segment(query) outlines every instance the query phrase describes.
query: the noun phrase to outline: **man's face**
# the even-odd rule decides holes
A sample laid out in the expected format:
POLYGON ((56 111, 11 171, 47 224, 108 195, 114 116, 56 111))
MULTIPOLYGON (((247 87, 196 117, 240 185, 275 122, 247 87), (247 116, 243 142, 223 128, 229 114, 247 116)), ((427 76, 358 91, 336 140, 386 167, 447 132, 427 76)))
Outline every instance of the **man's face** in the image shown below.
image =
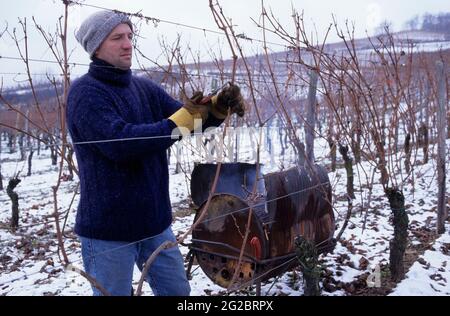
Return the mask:
POLYGON ((131 29, 128 24, 123 23, 114 28, 113 30, 103 42, 99 48, 96 52, 96 57, 105 61, 118 68, 126 70, 130 68, 132 64, 132 42, 133 34, 131 29))

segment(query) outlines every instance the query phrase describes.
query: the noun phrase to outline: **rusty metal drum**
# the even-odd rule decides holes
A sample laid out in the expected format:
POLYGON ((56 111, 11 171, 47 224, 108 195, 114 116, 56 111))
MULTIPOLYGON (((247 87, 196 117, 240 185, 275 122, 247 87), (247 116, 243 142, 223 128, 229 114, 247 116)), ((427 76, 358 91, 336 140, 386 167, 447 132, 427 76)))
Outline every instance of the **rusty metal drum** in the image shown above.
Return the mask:
POLYGON ((192 172, 191 185, 192 199, 198 207, 194 222, 198 219, 202 212, 206 212, 205 216, 192 232, 192 242, 189 247, 205 274, 215 283, 228 289, 233 279, 233 284, 251 284, 253 280, 262 281, 279 274, 296 265, 294 238, 300 235, 314 241, 320 252, 326 252, 334 247, 334 237, 335 223, 331 200, 331 188, 325 168, 316 165, 308 170, 304 168, 292 168, 284 171, 263 175, 255 164, 239 163, 222 164, 216 188, 207 209, 205 209, 217 168, 215 164, 197 164, 192 172))

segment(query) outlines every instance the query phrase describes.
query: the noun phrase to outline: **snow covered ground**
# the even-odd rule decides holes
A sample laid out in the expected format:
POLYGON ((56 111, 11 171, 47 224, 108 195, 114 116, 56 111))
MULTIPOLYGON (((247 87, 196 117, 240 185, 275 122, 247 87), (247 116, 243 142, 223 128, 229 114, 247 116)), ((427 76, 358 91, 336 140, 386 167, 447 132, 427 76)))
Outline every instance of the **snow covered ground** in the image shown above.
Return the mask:
MULTIPOLYGON (((373 167, 366 161, 355 166, 355 180, 356 198, 353 202, 353 214, 343 235, 334 252, 320 258, 322 270, 322 295, 450 295, 450 222, 446 223, 446 233, 436 239, 434 234, 436 221, 437 193, 436 162, 432 159, 426 164, 421 164, 421 150, 417 157, 413 178, 406 180, 403 188, 410 223, 409 236, 409 245, 406 256, 412 265, 403 280, 389 291, 384 281, 389 259, 389 242, 393 234, 388 203, 376 174, 370 205, 367 205, 369 184, 373 167), (371 283, 372 287, 367 287, 367 278, 371 283)), ((15 190, 19 194, 20 218, 19 229, 13 234, 8 228, 11 212, 11 202, 5 191, 0 191, 0 295, 61 295, 68 296, 91 295, 90 284, 76 272, 65 271, 57 254, 57 243, 53 218, 53 203, 52 186, 56 184, 57 167, 51 165, 49 150, 42 151, 40 155, 35 154, 31 176, 26 177, 26 162, 20 162, 18 153, 11 154, 5 153, 6 144, 2 143, 3 152, 0 157, 5 188, 9 178, 20 170, 22 181, 15 190)), ((184 212, 189 203, 189 176, 193 166, 193 161, 205 156, 203 151, 185 145, 180 155, 182 172, 175 174, 175 146, 172 153, 170 168, 170 192, 175 214, 184 214, 174 218, 173 229, 176 235, 186 232, 192 223, 194 215, 184 212)), ((67 213, 65 246, 73 266, 82 268, 79 240, 72 232, 78 198, 71 204, 77 185, 76 181, 63 181, 58 194, 58 208, 63 219, 67 213)), ((293 162, 292 149, 286 148, 284 156, 279 156, 281 149, 278 135, 273 131, 264 141, 261 160, 264 164, 264 173, 290 167, 293 162)), ((298 270, 293 270, 262 284, 262 295, 303 295, 302 277, 298 270)), ((341 168, 328 174, 333 187, 333 204, 339 231, 347 211, 345 170, 341 168)), ((193 265, 191 282, 192 295, 224 295, 226 291, 209 280, 198 266, 193 265)), ((242 147, 239 152, 239 162, 253 161, 252 152, 255 142, 248 138, 242 140, 242 147)), ((321 164, 329 163, 328 146, 322 138, 316 141, 316 155, 321 164)), ((232 295, 254 295, 254 289, 245 289, 232 295)), ((136 268, 134 278, 135 288, 141 274, 136 268)), ((151 289, 145 284, 144 295, 152 295, 151 289)), ((188 248, 180 246, 182 253, 186 255, 188 248)), ((450 177, 447 177, 447 188, 450 188, 450 177)))

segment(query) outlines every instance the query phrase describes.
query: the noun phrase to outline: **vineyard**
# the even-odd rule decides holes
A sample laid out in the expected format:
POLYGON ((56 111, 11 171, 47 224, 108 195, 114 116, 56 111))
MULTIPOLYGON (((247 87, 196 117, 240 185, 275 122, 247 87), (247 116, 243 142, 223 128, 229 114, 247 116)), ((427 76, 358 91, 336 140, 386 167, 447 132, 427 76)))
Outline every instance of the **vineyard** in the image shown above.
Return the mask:
MULTIPOLYGON (((359 295, 450 295, 450 224, 449 220, 450 118, 450 43, 448 35, 439 31, 391 32, 387 26, 378 36, 356 39, 352 27, 332 21, 325 37, 320 39, 309 35, 305 28, 303 15, 294 11, 288 23, 283 23, 262 5, 255 25, 261 32, 261 38, 256 39, 237 33, 218 2, 209 0, 210 10, 216 24, 214 30, 224 41, 224 48, 218 53, 211 50, 212 59, 203 61, 179 40, 171 44, 162 41, 160 49, 165 60, 156 64, 134 44, 135 66, 133 74, 149 78, 179 101, 199 90, 208 93, 231 82, 240 86, 247 105, 245 117, 227 117, 222 127, 182 138, 168 150, 170 193, 174 219, 172 226, 188 268, 191 238, 190 229, 196 224, 195 213, 198 207, 192 197, 192 172, 197 164, 213 163, 217 166, 235 163, 253 164, 265 174, 284 171, 294 167, 307 169, 316 164, 326 168, 332 195, 330 202, 336 222, 334 238, 337 243, 333 251, 319 255, 314 269, 321 295, 334 296, 359 295), (268 50, 267 34, 278 37, 279 52, 268 50), (242 45, 250 42, 261 50, 260 54, 247 54, 242 45), (340 42, 330 44, 326 40, 329 33, 336 33, 340 42)), ((0 295, 91 295, 92 280, 84 274, 79 238, 73 231, 80 191, 74 146, 91 146, 93 142, 73 143, 68 133, 66 121, 66 101, 69 88, 74 79, 70 74, 71 67, 88 68, 84 64, 72 62, 67 44, 70 7, 88 5, 74 1, 62 1, 65 10, 55 34, 48 33, 35 21, 20 20, 17 28, 0 31, 0 42, 5 36, 16 43, 16 52, 0 52, 0 62, 14 60, 25 65, 27 80, 18 86, 0 89, 0 295), (53 60, 36 60, 29 53, 27 38, 30 28, 35 28, 54 56, 53 60), (61 72, 57 77, 48 75, 39 83, 35 83, 32 64, 45 62, 55 64, 61 72)), ((194 259, 190 271, 191 295, 282 296, 307 295, 310 291, 304 277, 306 269, 298 265, 258 285, 257 275, 252 282, 229 288, 222 288, 209 279, 194 259)), ((156 19, 139 13, 124 12, 139 26, 136 33, 156 19)), ((133 289, 141 287, 141 273, 135 267, 133 289)), ((150 287, 145 283, 142 295, 153 295, 150 287)))

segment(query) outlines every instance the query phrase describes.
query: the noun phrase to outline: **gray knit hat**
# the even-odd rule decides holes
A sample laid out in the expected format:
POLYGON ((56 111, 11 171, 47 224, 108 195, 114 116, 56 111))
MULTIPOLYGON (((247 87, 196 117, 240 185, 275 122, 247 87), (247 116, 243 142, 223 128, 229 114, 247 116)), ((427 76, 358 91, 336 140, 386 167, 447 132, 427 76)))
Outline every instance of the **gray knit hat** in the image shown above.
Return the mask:
POLYGON ((102 43, 115 27, 122 23, 127 23, 133 31, 133 26, 128 16, 124 14, 118 13, 111 11, 104 10, 95 13, 89 16, 81 25, 75 36, 77 40, 89 54, 91 58, 102 43))

